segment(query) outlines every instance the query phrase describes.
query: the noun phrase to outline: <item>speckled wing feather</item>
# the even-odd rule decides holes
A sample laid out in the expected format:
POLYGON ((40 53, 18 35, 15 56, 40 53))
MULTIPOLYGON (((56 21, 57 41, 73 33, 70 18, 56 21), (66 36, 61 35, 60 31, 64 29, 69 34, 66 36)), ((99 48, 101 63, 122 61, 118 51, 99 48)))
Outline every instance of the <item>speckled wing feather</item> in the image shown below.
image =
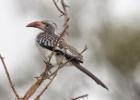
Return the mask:
POLYGON ((60 42, 61 46, 63 46, 63 50, 64 48, 63 52, 66 52, 64 53, 75 58, 78 60, 79 60, 80 63, 83 63, 83 57, 77 50, 77 49, 70 45, 68 45, 64 40, 61 44, 60 42))
POLYGON ((46 48, 52 51, 53 51, 53 49, 55 46, 58 39, 60 40, 59 41, 58 44, 54 51, 58 54, 64 55, 66 58, 68 60, 72 59, 72 60, 77 62, 78 63, 83 63, 83 56, 80 54, 78 52, 75 48, 67 44, 63 38, 60 39, 59 38, 59 37, 58 35, 54 34, 49 34, 41 33, 37 36, 36 40, 39 45, 44 48, 46 48))

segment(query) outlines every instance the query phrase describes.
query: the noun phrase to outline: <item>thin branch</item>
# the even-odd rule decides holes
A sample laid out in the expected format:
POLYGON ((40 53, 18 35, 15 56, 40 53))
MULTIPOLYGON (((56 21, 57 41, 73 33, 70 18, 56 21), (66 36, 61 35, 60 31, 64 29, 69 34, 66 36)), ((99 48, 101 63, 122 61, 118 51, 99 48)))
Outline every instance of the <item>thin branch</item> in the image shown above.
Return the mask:
POLYGON ((53 49, 52 53, 50 54, 49 63, 54 53, 54 51, 58 44, 60 39, 64 36, 65 33, 68 28, 68 27, 67 25, 61 33, 54 46, 53 49))
POLYGON ((52 75, 54 75, 50 82, 46 85, 46 86, 40 93, 34 100, 39 100, 39 99, 48 88, 50 84, 51 84, 55 77, 56 77, 57 73, 61 67, 60 64, 59 66, 56 70, 52 75))
MULTIPOLYGON (((39 78, 37 78, 36 82, 33 84, 25 94, 23 98, 23 100, 28 100, 36 91, 41 85, 44 81, 46 78, 46 74, 43 74, 47 72, 43 71, 40 75, 39 78)), ((48 66, 48 68, 51 68, 49 66, 53 66, 49 64, 48 65, 46 63, 46 66, 48 66)))
POLYGON ((53 75, 53 77, 50 81, 40 93, 34 100, 39 100, 39 99, 48 88, 54 79, 56 77, 57 73, 61 67, 60 64, 59 66, 52 75, 53 75))
POLYGON ((61 0, 61 2, 63 9, 65 13, 64 17, 65 19, 64 23, 64 27, 68 25, 69 17, 68 18, 68 13, 66 7, 67 9, 66 3, 65 5, 64 0, 61 0))
MULTIPOLYGON (((54 51, 58 44, 60 39, 64 36, 66 32, 69 27, 68 23, 67 23, 69 20, 66 8, 65 7, 64 1, 62 0, 61 0, 61 4, 63 8, 65 13, 64 16, 67 16, 64 18, 66 18, 64 23, 64 25, 65 23, 64 28, 56 42, 56 43, 51 54, 50 53, 49 61, 48 61, 49 63, 54 53, 54 51), (68 18, 68 19, 67 20, 67 18, 68 18)), ((57 4, 55 0, 53 0, 54 5, 55 5, 59 12, 60 11, 61 12, 62 11, 63 13, 62 9, 61 11, 57 4)))
POLYGON ((59 71, 60 67, 61 68, 63 67, 59 64, 58 68, 56 69, 54 73, 52 73, 51 77, 53 74, 53 77, 50 81, 40 93, 34 100, 39 100, 40 98, 43 94, 48 88, 56 76, 58 71, 59 71))
POLYGON ((48 88, 53 81, 57 74, 56 73, 53 77, 45 87, 41 92, 34 100, 39 100, 39 99, 48 88))
POLYGON ((84 94, 86 95, 82 95, 72 99, 73 100, 77 100, 83 98, 88 97, 88 94, 84 94))
POLYGON ((53 2, 58 11, 63 15, 65 15, 64 11, 61 10, 57 4, 55 0, 53 0, 53 2))
POLYGON ((43 82, 44 80, 45 79, 41 78, 37 80, 30 88, 26 93, 23 98, 23 100, 28 100, 36 91, 43 82))
MULTIPOLYGON (((68 16, 68 12, 66 8, 68 7, 64 2, 64 0, 61 0, 60 3, 63 9, 62 11, 61 9, 57 4, 55 0, 53 0, 53 2, 58 11, 63 15, 60 16, 64 16, 64 22, 63 26, 65 27, 68 26, 69 28, 69 26, 68 22, 70 18, 68 16)), ((67 30, 66 33, 68 34, 67 30)))
MULTIPOLYGON (((51 56, 52 57, 54 50, 59 42, 60 39, 64 36, 66 32, 69 27, 68 23, 67 25, 66 23, 67 23, 69 19, 65 19, 64 24, 65 22, 64 28, 60 35, 60 36, 55 45, 53 49, 53 51, 51 55, 51 56)), ((62 2, 61 0, 61 4, 64 10, 64 12, 61 10, 60 9, 57 4, 55 0, 53 0, 54 4, 58 10, 58 11, 62 12, 61 11, 65 14, 62 15, 67 16, 67 14, 68 16, 67 11, 65 8, 63 0, 62 2)), ((50 61, 51 58, 49 60, 50 61)))
POLYGON ((64 12, 67 12, 65 2, 64 4, 64 0, 61 0, 61 2, 64 12))
POLYGON ((11 88, 15 95, 18 100, 20 99, 20 98, 14 86, 9 73, 5 62, 4 59, 5 58, 1 56, 1 55, 0 53, 0 58, 4 68, 6 74, 11 88))

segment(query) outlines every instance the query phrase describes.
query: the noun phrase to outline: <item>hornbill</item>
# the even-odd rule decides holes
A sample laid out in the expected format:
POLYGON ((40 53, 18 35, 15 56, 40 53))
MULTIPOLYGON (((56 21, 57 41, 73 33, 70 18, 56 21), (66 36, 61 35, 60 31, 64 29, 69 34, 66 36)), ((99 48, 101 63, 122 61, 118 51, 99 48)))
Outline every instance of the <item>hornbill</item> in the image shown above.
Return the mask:
POLYGON ((80 64, 83 63, 83 56, 72 46, 66 43, 63 38, 61 38, 59 39, 59 35, 56 35, 55 32, 55 28, 54 24, 49 21, 45 20, 46 21, 42 20, 44 21, 36 21, 31 23, 26 26, 28 27, 32 27, 37 28, 42 30, 44 32, 39 33, 36 38, 36 43, 41 47, 49 50, 50 51, 54 51, 55 53, 55 57, 56 55, 57 60, 61 61, 62 59, 59 58, 65 58, 65 60, 69 60, 69 62, 81 71, 83 72, 91 78, 98 84, 102 86, 104 88, 108 90, 108 87, 99 79, 93 74, 80 64), (53 47, 55 46, 58 39, 60 40, 58 42, 58 44, 56 48, 53 47))

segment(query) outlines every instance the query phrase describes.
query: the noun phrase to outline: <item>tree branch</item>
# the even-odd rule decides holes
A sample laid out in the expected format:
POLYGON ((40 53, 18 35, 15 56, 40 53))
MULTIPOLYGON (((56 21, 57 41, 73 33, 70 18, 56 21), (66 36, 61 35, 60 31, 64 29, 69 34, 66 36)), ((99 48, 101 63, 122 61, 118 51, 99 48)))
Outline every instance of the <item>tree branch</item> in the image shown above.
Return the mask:
POLYGON ((88 97, 88 94, 84 94, 86 95, 82 95, 72 99, 73 100, 77 100, 83 98, 88 97))
POLYGON ((55 0, 52 0, 55 6, 59 12, 63 15, 65 15, 64 11, 61 10, 57 4, 55 0))
MULTIPOLYGON (((36 82, 29 89, 25 94, 23 98, 23 100, 28 100, 36 91, 41 85, 44 82, 45 79, 48 79, 46 78, 46 74, 48 72, 44 71, 40 74, 40 76, 37 78, 36 82)), ((52 66, 51 64, 46 64, 46 66, 48 66, 48 68, 51 68, 52 66), (51 66, 51 67, 50 66, 51 66)), ((49 78, 49 77, 48 77, 49 78)))
POLYGON ((16 99, 18 99, 19 100, 20 98, 14 86, 9 73, 5 62, 4 60, 4 56, 3 58, 1 54, 0 53, 0 58, 4 68, 6 74, 11 88, 14 93, 16 97, 16 99))

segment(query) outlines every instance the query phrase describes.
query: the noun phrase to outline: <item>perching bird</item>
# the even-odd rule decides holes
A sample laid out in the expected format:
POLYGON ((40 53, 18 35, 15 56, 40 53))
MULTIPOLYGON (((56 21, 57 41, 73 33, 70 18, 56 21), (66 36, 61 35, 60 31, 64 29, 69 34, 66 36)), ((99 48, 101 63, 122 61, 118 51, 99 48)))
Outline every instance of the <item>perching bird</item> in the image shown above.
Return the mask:
MULTIPOLYGON (((65 59, 70 61, 70 63, 83 72, 91 78, 98 84, 102 86, 104 88, 108 90, 108 87, 99 79, 85 68, 79 64, 83 63, 83 56, 73 47, 65 42, 64 39, 61 38, 58 42, 58 44, 56 48, 54 50, 54 46, 55 46, 57 41, 59 38, 59 36, 55 34, 55 26, 51 23, 48 21, 37 21, 33 22, 27 25, 27 27, 32 27, 37 28, 42 30, 43 32, 37 35, 36 40, 37 44, 41 46, 41 47, 55 52, 57 59, 63 58, 61 57, 65 58, 65 59)), ((61 61, 63 59, 59 60, 61 61)))

